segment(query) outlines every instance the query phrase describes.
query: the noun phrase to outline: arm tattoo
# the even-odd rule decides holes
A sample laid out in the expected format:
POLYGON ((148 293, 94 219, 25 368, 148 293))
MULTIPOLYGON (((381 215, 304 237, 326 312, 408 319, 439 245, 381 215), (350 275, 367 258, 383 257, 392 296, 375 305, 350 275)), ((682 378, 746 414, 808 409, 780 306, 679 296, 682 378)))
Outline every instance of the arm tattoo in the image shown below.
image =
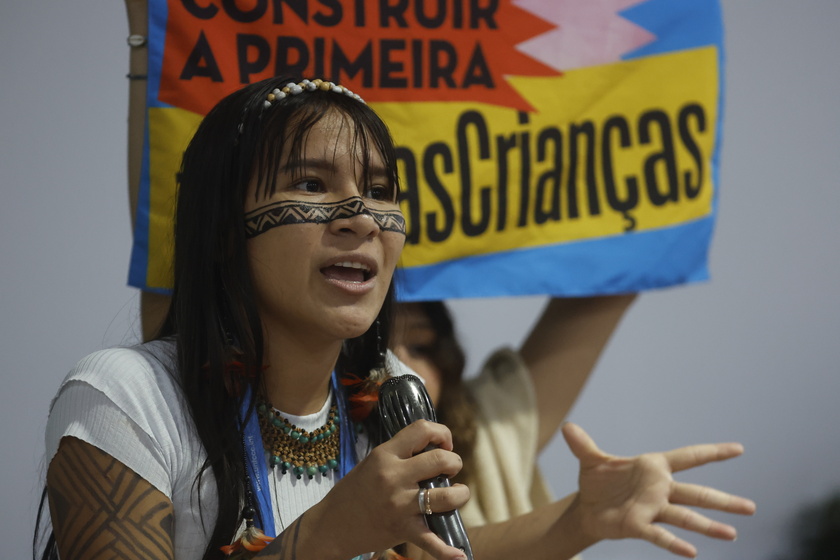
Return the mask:
POLYGON ((174 559, 173 544, 174 515, 171 501, 147 481, 120 462, 92 445, 72 437, 66 437, 61 440, 58 452, 50 463, 47 476, 47 484, 52 522, 61 560, 150 560, 170 560, 174 559))
POLYGON ((298 518, 260 553, 256 557, 256 559, 263 560, 298 560, 297 551, 301 520, 303 519, 303 514, 298 518))

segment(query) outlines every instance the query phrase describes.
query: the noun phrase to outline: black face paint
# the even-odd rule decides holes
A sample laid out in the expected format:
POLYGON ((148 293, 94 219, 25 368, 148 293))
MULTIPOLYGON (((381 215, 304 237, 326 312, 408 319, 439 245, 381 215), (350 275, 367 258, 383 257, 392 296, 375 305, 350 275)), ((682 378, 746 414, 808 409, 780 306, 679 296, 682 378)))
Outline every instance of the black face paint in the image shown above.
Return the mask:
POLYGON ((344 219, 366 214, 372 217, 382 231, 396 232, 405 236, 406 226, 405 220, 400 210, 384 211, 372 210, 366 206, 362 198, 358 197, 352 197, 335 203, 311 203, 300 201, 284 201, 266 205, 246 214, 244 219, 246 238, 250 239, 278 226, 296 224, 324 224, 339 219, 344 219))

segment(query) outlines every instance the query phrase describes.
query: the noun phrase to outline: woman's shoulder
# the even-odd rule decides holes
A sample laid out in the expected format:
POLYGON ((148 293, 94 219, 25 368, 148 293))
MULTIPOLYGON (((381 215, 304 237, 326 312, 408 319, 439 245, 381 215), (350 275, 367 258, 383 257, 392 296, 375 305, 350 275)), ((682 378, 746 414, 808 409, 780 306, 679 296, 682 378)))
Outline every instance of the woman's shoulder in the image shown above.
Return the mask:
POLYGON ((53 402, 60 396, 66 387, 83 385, 93 390, 100 392, 119 405, 135 402, 141 402, 152 395, 169 401, 179 393, 176 371, 175 344, 170 340, 161 340, 132 346, 108 348, 96 351, 80 359, 63 380, 53 402))
POLYGON ((78 361, 65 378, 64 383, 73 380, 106 385, 119 384, 146 377, 150 379, 171 378, 176 363, 174 342, 167 340, 159 340, 134 346, 112 347, 92 352, 78 361))
POLYGON ((171 498, 180 481, 191 480, 195 473, 191 458, 200 458, 201 449, 181 390, 174 374, 176 363, 172 341, 159 341, 130 347, 110 348, 94 352, 81 359, 65 378, 50 406, 45 439, 47 457, 52 457, 57 451, 62 437, 73 437, 93 445, 124 464, 171 498))

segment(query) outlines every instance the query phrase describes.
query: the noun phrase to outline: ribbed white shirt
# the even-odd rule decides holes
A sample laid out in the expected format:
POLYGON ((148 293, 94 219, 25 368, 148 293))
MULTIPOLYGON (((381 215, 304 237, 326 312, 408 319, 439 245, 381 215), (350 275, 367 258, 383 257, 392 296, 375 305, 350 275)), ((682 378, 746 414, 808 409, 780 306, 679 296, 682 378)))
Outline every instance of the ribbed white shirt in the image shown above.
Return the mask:
MULTIPOLYGON (((82 359, 66 377, 52 403, 46 431, 46 456, 49 461, 54 456, 63 437, 76 437, 111 455, 150 483, 172 501, 175 518, 175 559, 180 560, 201 560, 216 519, 217 500, 213 475, 206 472, 199 488, 194 484, 200 467, 206 458, 206 453, 197 435, 180 388, 169 372, 174 369, 175 345, 170 341, 158 341, 131 348, 116 348, 99 351, 82 359)), ((334 474, 298 479, 292 474, 281 475, 280 469, 274 469, 269 475, 276 530, 280 532, 305 511, 324 497, 335 484, 334 474)), ((293 424, 309 431, 325 424, 331 403, 328 398, 320 412, 303 417, 287 416, 293 424)), ((361 459, 368 451, 367 439, 360 437, 356 447, 361 459)))

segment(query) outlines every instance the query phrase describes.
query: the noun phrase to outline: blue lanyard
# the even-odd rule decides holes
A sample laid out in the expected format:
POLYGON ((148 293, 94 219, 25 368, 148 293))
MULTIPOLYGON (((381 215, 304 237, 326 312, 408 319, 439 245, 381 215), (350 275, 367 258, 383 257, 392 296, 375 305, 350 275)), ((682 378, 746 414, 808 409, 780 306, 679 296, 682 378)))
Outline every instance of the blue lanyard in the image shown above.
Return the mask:
MULTIPOLYGON (((266 536, 275 537, 274 516, 268 482, 268 470, 256 408, 248 415, 248 406, 251 400, 250 386, 247 390, 240 409, 240 417, 244 421, 243 434, 243 442, 245 449, 246 468, 251 482, 253 495, 256 502, 254 505, 258 512, 262 531, 266 536)), ((336 399, 339 417, 340 451, 339 469, 336 475, 336 482, 347 474, 355 465, 357 461, 355 450, 355 431, 346 410, 347 406, 345 394, 338 381, 337 375, 334 371, 331 378, 332 391, 336 399)))

